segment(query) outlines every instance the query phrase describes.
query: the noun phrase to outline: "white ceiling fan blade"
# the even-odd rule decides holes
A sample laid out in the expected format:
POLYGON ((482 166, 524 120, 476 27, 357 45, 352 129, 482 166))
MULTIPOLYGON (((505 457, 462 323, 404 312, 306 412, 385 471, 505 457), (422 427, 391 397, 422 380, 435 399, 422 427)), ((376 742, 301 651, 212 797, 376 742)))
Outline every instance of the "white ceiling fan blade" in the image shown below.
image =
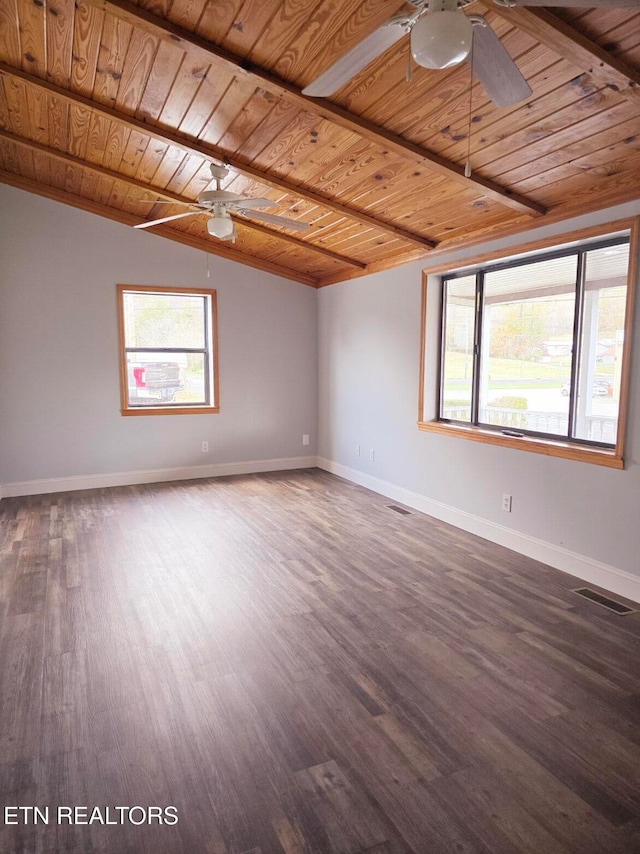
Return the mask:
POLYGON ((508 0, 507 3, 496 2, 496 5, 536 6, 560 7, 571 8, 596 8, 594 7, 609 8, 638 7, 640 5, 638 0, 508 0))
POLYGON ((194 204, 192 202, 173 201, 161 199, 145 199, 141 198, 139 199, 132 199, 128 200, 132 203, 149 204, 157 205, 160 204, 165 204, 179 206, 185 206, 190 207, 194 204))
POLYGON ((277 206, 277 202, 264 198, 243 198, 236 201, 237 202, 228 203, 228 207, 232 209, 236 207, 244 209, 273 207, 277 206))
POLYGON ((135 225, 133 228, 142 229, 166 222, 179 219, 190 216, 201 214, 204 212, 199 210, 197 211, 191 211, 166 217, 154 220, 155 221, 145 222, 135 225))
POLYGON ((499 107, 505 107, 527 99, 532 93, 531 89, 497 35, 489 25, 475 24, 473 30, 472 66, 474 72, 493 102, 499 107))
POLYGON ((370 63, 403 37, 407 32, 407 28, 401 24, 388 22, 380 27, 330 66, 315 80, 302 90, 302 94, 314 97, 330 96, 355 76, 370 63))
POLYGON ((302 232, 309 228, 309 223, 307 223, 253 210, 249 211, 241 208, 235 211, 241 215, 245 215, 251 218, 267 223, 289 229, 289 230, 302 232))

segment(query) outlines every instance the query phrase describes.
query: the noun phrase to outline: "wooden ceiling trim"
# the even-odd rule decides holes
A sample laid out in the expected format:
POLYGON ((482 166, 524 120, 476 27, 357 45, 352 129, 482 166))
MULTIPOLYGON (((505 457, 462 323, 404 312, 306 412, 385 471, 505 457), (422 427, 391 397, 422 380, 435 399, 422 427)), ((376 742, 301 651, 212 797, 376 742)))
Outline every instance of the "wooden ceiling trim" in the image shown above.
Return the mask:
POLYGON ((371 263, 364 272, 351 271, 346 275, 337 273, 322 277, 318 282, 317 287, 320 288, 362 277, 362 276, 380 272, 417 261, 424 260, 423 256, 414 250, 403 255, 399 258, 387 259, 371 263))
POLYGON ((55 96, 74 104, 83 106, 101 116, 115 121, 189 153, 207 158, 226 162, 238 173, 254 178, 264 185, 271 186, 302 198, 385 233, 391 234, 424 249, 431 249, 435 244, 431 240, 316 193, 306 188, 281 179, 273 174, 268 174, 248 164, 241 163, 230 157, 223 151, 212 145, 205 145, 187 138, 177 132, 149 124, 100 104, 76 93, 72 93, 48 82, 0 62, 0 76, 9 76, 17 78, 39 89, 43 89, 55 96))
MULTIPOLYGON (((608 207, 638 200, 638 181, 640 177, 640 155, 628 171, 614 175, 607 179, 611 186, 604 192, 600 186, 597 193, 585 194, 578 178, 567 197, 572 199, 571 203, 560 204, 544 217, 544 221, 538 227, 554 224, 575 217, 599 211, 608 207)), ((517 235, 532 230, 532 224, 529 218, 522 217, 518 223, 504 223, 476 231, 470 235, 462 228, 457 235, 450 238, 444 237, 436 249, 429 253, 429 263, 436 258, 459 249, 485 244, 489 241, 517 235)), ((319 280, 318 287, 327 286, 398 266, 398 262, 389 263, 383 262, 369 264, 365 271, 352 271, 346 275, 334 274, 319 280)), ((409 252, 404 263, 414 260, 420 260, 418 256, 412 258, 409 252)), ((619 223, 615 221, 611 226, 615 229, 619 223)))
MULTIPOLYGON (((316 278, 269 261, 228 248, 223 245, 213 245, 205 239, 162 225, 156 227, 154 231, 155 235, 164 237, 200 250, 206 253, 218 256, 313 287, 317 284, 316 278)), ((4 171, 0 171, 0 182, 102 216, 129 226, 134 225, 139 221, 135 214, 131 214, 88 199, 79 197, 54 187, 4 171)))
MULTIPOLYGON (((185 203, 192 204, 193 199, 180 195, 176 192, 147 185, 140 181, 108 168, 84 161, 79 158, 62 151, 55 150, 33 140, 24 138, 7 131, 0 129, 0 140, 9 141, 21 148, 45 155, 60 163, 80 167, 102 178, 118 181, 131 189, 152 194, 161 199, 175 202, 180 205, 185 203)), ((278 232, 247 219, 243 218, 238 220, 247 228, 260 234, 286 243, 306 251, 312 251, 340 264, 362 269, 366 268, 366 263, 334 252, 322 246, 307 242, 286 233, 278 232)), ((143 221, 144 217, 139 215, 137 222, 143 221)))
MULTIPOLYGON (((531 220, 523 217, 519 223, 497 228, 493 227, 466 237, 457 237, 448 241, 444 240, 429 256, 429 273, 451 269, 451 262, 432 266, 433 259, 457 250, 485 244, 492 239, 500 239, 530 231, 532 227, 531 220)), ((611 205, 637 200, 637 190, 629 186, 628 177, 624 177, 628 188, 622 193, 618 187, 610 193, 610 197, 602 196, 600 200, 574 202, 547 214, 543 223, 538 223, 537 228, 603 209, 611 205)), ((347 281, 399 266, 399 261, 382 260, 368 265, 365 271, 352 271, 345 275, 337 273, 321 278, 316 286, 320 288, 347 281)), ((595 226, 590 230, 595 234, 622 229, 628 220, 619 220, 611 223, 595 226)), ((416 253, 407 253, 402 263, 404 264, 423 259, 416 253)), ((566 242, 567 238, 564 234, 555 243, 566 242)))
POLYGON ((452 267, 463 269, 475 267, 518 254, 523 254, 546 248, 560 246, 578 240, 587 240, 591 238, 623 231, 630 229, 635 221, 635 216, 603 224, 578 229, 545 238, 534 238, 515 247, 506 247, 475 255, 471 258, 453 262, 447 262, 431 265, 423 269, 423 275, 438 275, 451 271, 452 267))
MULTIPOLYGON (((625 95, 637 98, 640 94, 640 71, 632 68, 571 26, 558 16, 543 8, 508 7, 492 6, 494 12, 512 23, 522 31, 528 33, 561 56, 576 64, 580 68, 589 72, 600 85, 614 87, 625 95)), ((481 3, 486 9, 486 3, 481 3)))
POLYGON ((238 75, 246 74, 260 81, 272 92, 293 101, 303 110, 312 110, 338 124, 360 133, 385 149, 391 150, 465 185, 474 187, 480 193, 494 198, 512 209, 534 216, 543 215, 546 209, 530 199, 523 198, 490 180, 477 176, 465 177, 463 167, 421 147, 384 128, 356 115, 325 99, 311 99, 303 95, 298 87, 210 42, 199 36, 185 30, 168 20, 160 18, 124 0, 84 0, 95 4, 135 26, 146 30, 161 39, 170 39, 181 46, 186 51, 196 51, 204 61, 221 63, 228 71, 238 75))
MULTIPOLYGON (((610 185, 607 191, 598 187, 597 195, 593 192, 584 192, 583 187, 578 181, 572 188, 573 192, 567 196, 571 202, 558 205, 546 215, 544 221, 539 225, 550 225, 582 215, 592 213, 617 205, 638 200, 638 179, 640 168, 635 166, 635 181, 632 171, 608 178, 610 185)), ((457 249, 483 244, 490 240, 513 236, 532 229, 531 220, 522 218, 520 222, 476 231, 472 234, 450 240, 444 239, 433 252, 429 254, 429 260, 457 249)))

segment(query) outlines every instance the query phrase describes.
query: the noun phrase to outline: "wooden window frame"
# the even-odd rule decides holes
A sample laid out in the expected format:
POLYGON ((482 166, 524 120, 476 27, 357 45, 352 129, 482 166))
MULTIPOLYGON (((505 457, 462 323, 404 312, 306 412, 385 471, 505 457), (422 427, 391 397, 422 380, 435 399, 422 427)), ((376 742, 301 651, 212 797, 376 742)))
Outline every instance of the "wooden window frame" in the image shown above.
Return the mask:
MULTIPOLYGON (((420 353, 418 408, 418 430, 514 449, 620 469, 624 469, 624 448, 630 386, 629 382, 633 339, 635 293, 639 270, 640 232, 640 217, 634 217, 561 234, 551 238, 541 239, 465 259, 458 264, 442 264, 423 269, 422 288, 420 353), (425 420, 425 361, 427 357, 427 305, 428 277, 452 272, 467 271, 471 274, 479 267, 490 262, 531 253, 536 253, 566 244, 585 241, 621 231, 629 231, 629 261, 625 313, 624 344, 621 367, 620 402, 615 448, 595 447, 578 443, 526 435, 511 438, 489 428, 443 422, 438 415, 430 420, 425 420)), ((443 332, 438 323, 438 347, 443 332)), ((433 400, 437 399, 438 389, 433 387, 433 400)), ((436 382, 440 383, 439 372, 436 382)), ((442 289, 440 279, 438 286, 442 289)))
POLYGON ((121 415, 128 416, 216 414, 219 410, 218 341, 217 314, 217 294, 216 290, 185 287, 160 287, 149 285, 137 285, 117 284, 117 305, 118 323, 121 415), (128 402, 128 382, 124 314, 124 293, 142 293, 173 294, 183 296, 207 296, 210 314, 208 320, 211 333, 211 341, 207 350, 207 355, 210 365, 211 403, 204 406, 200 404, 192 406, 169 406, 165 405, 131 407, 128 402))

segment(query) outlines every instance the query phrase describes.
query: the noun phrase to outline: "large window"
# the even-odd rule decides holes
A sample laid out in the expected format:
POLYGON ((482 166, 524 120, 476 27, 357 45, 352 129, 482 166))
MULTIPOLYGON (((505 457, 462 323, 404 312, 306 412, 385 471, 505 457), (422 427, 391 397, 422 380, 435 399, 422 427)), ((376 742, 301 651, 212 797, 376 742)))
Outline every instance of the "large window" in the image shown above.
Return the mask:
POLYGON ((209 413, 218 411, 216 291, 195 289, 187 290, 119 285, 118 290, 121 360, 121 414, 164 414, 209 413))
POLYGON ((595 239, 486 263, 442 275, 436 411, 430 422, 424 417, 425 371, 424 352, 420 427, 450 426, 477 439, 493 435, 534 450, 563 446, 603 452, 623 459, 621 422, 624 418, 629 340, 631 302, 629 229, 595 239))

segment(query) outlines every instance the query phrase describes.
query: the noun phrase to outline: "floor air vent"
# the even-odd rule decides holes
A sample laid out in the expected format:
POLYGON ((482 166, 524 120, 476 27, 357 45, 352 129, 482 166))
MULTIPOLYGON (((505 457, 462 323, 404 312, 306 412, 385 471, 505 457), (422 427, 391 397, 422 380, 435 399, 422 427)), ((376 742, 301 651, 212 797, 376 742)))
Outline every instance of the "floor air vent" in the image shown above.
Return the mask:
POLYGON ((402 515, 411 515, 411 512, 407 510, 406 509, 396 505, 387 505, 387 508, 392 510, 402 515))
POLYGON ((625 615, 630 613, 634 613, 634 610, 621 603, 604 596, 597 592, 588 588, 581 588, 571 591, 581 596, 614 612, 619 615, 625 615))

